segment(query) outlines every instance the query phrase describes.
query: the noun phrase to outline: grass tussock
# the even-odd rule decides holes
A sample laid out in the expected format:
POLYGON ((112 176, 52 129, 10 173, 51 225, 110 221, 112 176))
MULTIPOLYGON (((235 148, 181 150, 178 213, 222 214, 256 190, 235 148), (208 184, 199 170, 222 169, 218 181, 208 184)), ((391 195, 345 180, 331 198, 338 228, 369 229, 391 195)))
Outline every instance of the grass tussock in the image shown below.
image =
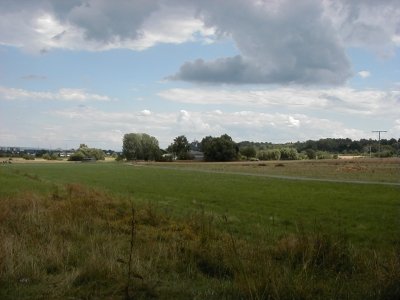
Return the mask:
POLYGON ((302 230, 256 243, 239 238, 231 232, 228 218, 222 218, 199 209, 185 219, 178 219, 153 203, 143 204, 133 203, 131 199, 121 198, 76 184, 70 184, 63 186, 54 186, 53 192, 45 197, 26 192, 18 196, 0 199, 0 299, 63 298, 76 298, 149 299, 153 298, 168 299, 339 299, 400 299, 400 248, 396 247, 380 252, 354 248, 342 234, 328 235, 322 232, 306 232, 302 230))

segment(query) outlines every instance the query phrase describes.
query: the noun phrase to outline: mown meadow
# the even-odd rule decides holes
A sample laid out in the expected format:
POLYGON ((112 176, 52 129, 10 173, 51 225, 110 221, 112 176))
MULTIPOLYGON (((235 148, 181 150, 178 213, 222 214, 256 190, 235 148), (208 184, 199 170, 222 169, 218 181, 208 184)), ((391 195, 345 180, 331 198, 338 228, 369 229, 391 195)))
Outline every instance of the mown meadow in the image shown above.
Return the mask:
POLYGON ((235 299, 397 299, 400 295, 400 187, 396 185, 363 184, 290 180, 248 175, 251 166, 235 173, 196 171, 196 163, 181 171, 177 166, 150 164, 94 163, 42 164, 16 164, 0 166, 0 299, 27 298, 85 298, 235 299))

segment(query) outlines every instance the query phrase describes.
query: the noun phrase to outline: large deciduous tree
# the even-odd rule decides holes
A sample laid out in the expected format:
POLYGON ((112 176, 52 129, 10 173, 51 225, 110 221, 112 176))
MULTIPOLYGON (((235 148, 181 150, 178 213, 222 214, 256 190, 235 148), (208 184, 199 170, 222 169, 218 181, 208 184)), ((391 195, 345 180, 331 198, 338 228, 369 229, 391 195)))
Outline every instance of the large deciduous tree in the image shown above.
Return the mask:
POLYGON ((241 148, 240 149, 240 153, 248 159, 256 157, 256 150, 254 146, 246 146, 241 148))
POLYGON ((182 135, 175 138, 173 143, 168 147, 168 150, 172 152, 178 159, 183 160, 190 159, 189 153, 190 149, 190 145, 187 139, 184 135, 182 135))
POLYGON ((158 160, 161 154, 160 151, 159 144, 158 140, 154 137, 144 133, 143 135, 142 133, 142 140, 141 138, 142 143, 143 159, 147 161, 150 160, 158 160))
POLYGON ((237 159, 239 150, 236 144, 229 135, 225 134, 218 137, 214 137, 208 136, 204 138, 201 143, 202 147, 202 152, 203 150, 205 160, 212 161, 232 161, 237 159))
POLYGON ((124 135, 123 142, 123 150, 122 148, 123 156, 128 160, 157 160, 160 156, 160 152, 158 140, 154 137, 144 133, 130 133, 124 135))

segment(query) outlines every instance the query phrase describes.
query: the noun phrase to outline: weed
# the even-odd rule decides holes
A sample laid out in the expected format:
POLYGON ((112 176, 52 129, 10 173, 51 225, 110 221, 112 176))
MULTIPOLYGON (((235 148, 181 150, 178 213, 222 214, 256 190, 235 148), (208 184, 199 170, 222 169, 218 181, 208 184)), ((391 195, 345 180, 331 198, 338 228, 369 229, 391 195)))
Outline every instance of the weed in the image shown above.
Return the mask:
MULTIPOLYGON (((193 179, 186 175, 179 185, 172 185, 167 175, 165 186, 160 179, 159 193, 166 193, 162 197, 147 191, 138 174, 135 190, 146 201, 138 201, 117 188, 124 188, 119 182, 111 181, 113 189, 105 191, 106 183, 100 188, 73 183, 62 184, 48 180, 32 181, 29 177, 14 175, 1 179, 12 187, 14 182, 31 184, 34 188, 16 193, 1 194, 0 201, 0 299, 37 298, 61 299, 66 298, 108 298, 215 299, 399 299, 400 267, 398 239, 391 234, 397 231, 391 224, 397 189, 363 186, 363 202, 354 196, 362 190, 353 186, 341 185, 282 182, 235 176, 205 176, 198 174, 193 179), (354 238, 360 235, 350 227, 353 219, 365 221, 368 216, 369 228, 387 226, 387 231, 377 234, 370 230, 366 234, 381 242, 366 248, 354 238), (373 224, 374 216, 383 211, 386 217, 373 224), (159 199, 173 199, 166 209, 164 204, 156 204, 159 199), (206 183, 206 193, 199 193, 199 182, 206 183), (193 208, 191 198, 202 204, 193 208), (344 191, 337 194, 338 187, 343 187, 344 191), (332 214, 340 206, 340 214, 332 214), (175 194, 177 188, 182 195, 175 194)), ((147 169, 140 169, 140 176, 148 179, 151 174, 147 169)), ((131 183, 133 175, 129 171, 126 175, 131 183)), ((94 168, 99 166, 82 166, 78 168, 94 168)), ((181 178, 178 173, 165 172, 181 178)), ((39 178, 47 178, 44 172, 39 178)))

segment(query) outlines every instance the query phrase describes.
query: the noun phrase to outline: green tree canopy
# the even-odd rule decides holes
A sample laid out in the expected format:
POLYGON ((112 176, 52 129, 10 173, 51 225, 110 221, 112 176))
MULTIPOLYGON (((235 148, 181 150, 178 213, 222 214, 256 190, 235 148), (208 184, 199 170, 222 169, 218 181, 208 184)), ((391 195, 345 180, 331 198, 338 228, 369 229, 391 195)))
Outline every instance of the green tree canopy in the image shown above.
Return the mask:
POLYGON ((254 146, 247 146, 240 148, 240 151, 241 155, 245 156, 247 159, 252 158, 256 156, 256 150, 254 146))
POLYGON ((100 149, 94 148, 90 148, 85 144, 80 144, 79 148, 74 154, 70 156, 69 160, 76 161, 81 161, 85 158, 94 158, 97 160, 104 160, 105 156, 104 152, 100 149))
POLYGON ((281 154, 280 150, 278 149, 270 149, 266 150, 260 150, 257 157, 261 160, 280 160, 281 154))
POLYGON ((205 160, 212 161, 231 161, 237 159, 239 150, 236 144, 229 135, 225 134, 218 137, 214 137, 208 136, 204 138, 201 142, 202 150, 203 151, 205 160))
POLYGON ((284 147, 286 148, 281 148, 280 151, 281 154, 280 157, 281 160, 297 160, 298 158, 298 153, 296 149, 294 148, 284 147))
POLYGON ((160 152, 158 140, 154 137, 144 133, 130 133, 124 135, 123 142, 123 150, 122 148, 123 156, 128 160, 157 160, 160 156, 160 152))
POLYGON ((175 138, 173 143, 168 147, 168 151, 172 152, 178 159, 183 160, 191 158, 189 157, 190 145, 187 139, 184 135, 182 135, 175 138))

